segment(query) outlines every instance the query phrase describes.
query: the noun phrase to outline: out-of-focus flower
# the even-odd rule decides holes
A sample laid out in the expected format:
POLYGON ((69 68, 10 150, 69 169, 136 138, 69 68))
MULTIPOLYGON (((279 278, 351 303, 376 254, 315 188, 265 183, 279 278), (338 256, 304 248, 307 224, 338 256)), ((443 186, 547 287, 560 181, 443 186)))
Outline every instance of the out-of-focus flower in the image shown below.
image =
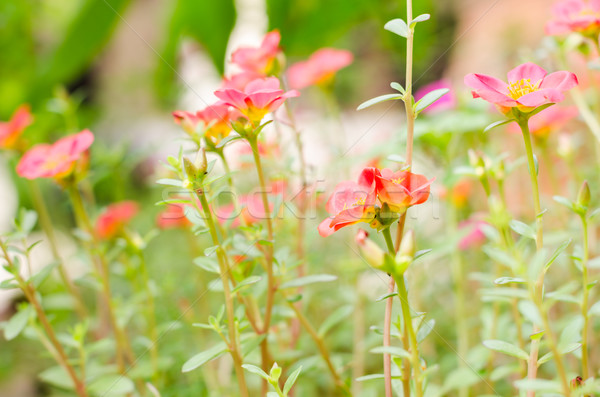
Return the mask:
POLYGON ((224 104, 231 106, 237 109, 254 125, 259 124, 266 114, 275 110, 280 107, 287 98, 299 96, 299 92, 295 90, 285 92, 280 89, 280 82, 276 77, 270 77, 272 78, 258 79, 248 83, 244 90, 240 90, 231 88, 225 88, 215 91, 215 95, 222 100, 224 104))
MULTIPOLYGON (((545 138, 549 136, 551 132, 559 129, 565 125, 569 121, 578 115, 578 111, 576 107, 572 106, 566 107, 552 106, 543 110, 529 119, 529 126, 530 132, 534 137, 541 138, 545 138)), ((509 127, 510 132, 521 133, 516 123, 512 123, 509 127)))
POLYGON ((251 71, 244 71, 239 73, 238 73, 224 79, 221 88, 233 88, 242 91, 244 90, 248 83, 254 80, 259 79, 265 76, 262 74, 251 71))
POLYGON ((459 241, 458 246, 460 250, 467 250, 480 245, 485 242, 486 237, 482 229, 489 224, 485 221, 477 220, 470 219, 462 222, 458 226, 459 230, 468 230, 468 234, 467 234, 459 241))
POLYGON ((185 207, 189 204, 181 203, 171 203, 167 205, 165 210, 158 214, 156 221, 157 225, 160 229, 185 228, 191 226, 192 224, 186 216, 185 213, 185 207))
POLYGON ((310 56, 308 60, 296 63, 288 68, 287 75, 289 86, 294 89, 301 89, 313 85, 327 85, 332 81, 336 72, 341 69, 351 64, 353 60, 353 54, 349 51, 330 48, 324 48, 318 50, 310 56))
POLYGON ((552 8, 554 19, 546 24, 545 30, 548 35, 558 35, 567 34, 571 32, 577 32, 591 37, 595 40, 598 40, 598 35, 600 32, 600 1, 596 0, 564 0, 556 3, 552 8))
POLYGON ((203 136, 209 144, 216 145, 223 139, 229 135, 232 130, 230 122, 242 116, 239 112, 229 107, 229 105, 219 102, 208 106, 201 110, 194 113, 179 110, 172 113, 176 123, 181 125, 186 133, 193 137, 203 136))
POLYGON ((472 188, 472 182, 468 179, 462 179, 457 182, 450 188, 439 193, 442 199, 448 199, 455 207, 460 208, 464 207, 468 202, 472 188))
POLYGON ((133 201, 124 201, 109 205, 99 216, 96 221, 95 231, 98 238, 105 240, 111 239, 119 235, 127 224, 138 212, 139 208, 137 203, 133 201))
POLYGON ((394 172, 389 169, 383 169, 379 175, 376 175, 378 188, 378 196, 380 201, 389 205, 390 210, 401 213, 411 206, 423 203, 428 199, 430 191, 430 186, 434 179, 428 180, 425 176, 407 171, 402 171, 394 172))
POLYGON ((418 101, 430 92, 440 89, 449 89, 450 91, 435 102, 423 110, 423 113, 434 113, 455 108, 456 106, 456 98, 450 82, 446 79, 440 79, 442 80, 435 81, 424 86, 415 92, 415 101, 418 101))
POLYGON ((197 127, 200 120, 199 119, 196 114, 190 112, 178 110, 172 113, 174 120, 177 124, 181 125, 185 132, 191 136, 194 136, 197 132, 197 127))
POLYGON ((233 52, 231 60, 233 64, 238 66, 243 70, 258 73, 264 76, 272 74, 275 64, 276 58, 280 51, 279 45, 281 37, 279 31, 275 30, 266 34, 260 46, 261 47, 242 47, 233 52))
POLYGON ((351 181, 342 182, 336 186, 326 205, 326 209, 331 216, 326 219, 319 225, 318 230, 321 236, 326 237, 343 227, 362 222, 370 223, 374 219, 375 213, 375 207, 377 195, 376 184, 374 173, 379 171, 373 168, 366 168, 361 174, 358 183, 351 181))
POLYGON ((10 121, 0 122, 0 148, 9 149, 14 149, 20 136, 27 127, 32 123, 33 119, 28 105, 25 104, 18 107, 11 117, 10 121))
POLYGON ((473 89, 472 94, 474 98, 481 98, 497 106, 501 112, 506 114, 514 107, 523 112, 531 112, 536 108, 543 105, 561 102, 564 98, 563 92, 572 88, 578 84, 577 77, 573 73, 566 71, 560 71, 549 74, 541 67, 532 63, 525 63, 515 68, 508 73, 508 84, 494 77, 477 74, 468 74, 464 80, 465 84, 473 89))
POLYGON ((87 129, 79 133, 62 138, 57 141, 53 144, 38 144, 24 154, 16 168, 18 175, 27 179, 46 178, 64 179, 72 174, 78 164, 78 160, 87 160, 85 155, 94 140, 94 135, 87 129))

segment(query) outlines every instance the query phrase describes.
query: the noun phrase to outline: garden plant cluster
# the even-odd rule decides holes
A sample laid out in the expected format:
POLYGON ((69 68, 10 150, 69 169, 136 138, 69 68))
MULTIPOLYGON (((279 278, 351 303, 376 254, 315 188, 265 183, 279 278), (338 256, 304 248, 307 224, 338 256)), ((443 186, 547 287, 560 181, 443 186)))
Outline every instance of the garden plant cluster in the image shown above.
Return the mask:
POLYGON ((600 296, 597 292, 600 171, 600 0, 558 0, 553 6, 553 19, 547 22, 545 57, 525 59, 499 79, 476 69, 458 86, 444 80, 413 90, 413 39, 430 15, 413 15, 412 0, 406 0, 406 19, 393 19, 383 26, 394 39, 406 42, 405 77, 390 84, 391 93, 364 100, 357 111, 387 102, 406 119, 381 156, 342 170, 325 190, 317 185, 300 119, 295 115, 294 98, 309 92, 330 99, 336 74, 355 61, 350 50, 319 48, 307 59, 288 66, 277 29, 266 34, 259 47, 240 47, 231 54, 232 71, 213 93, 219 100, 199 110, 173 110, 173 120, 180 128, 181 149, 162 161, 152 176, 161 198, 149 209, 134 198, 100 206, 92 183, 98 163, 94 133, 88 129, 66 134, 56 141, 31 145, 27 132, 37 119, 25 103, 0 125, 0 148, 29 197, 14 221, 14 230, 0 237, 0 262, 7 273, 0 288, 20 292, 16 310, 3 325, 5 342, 37 357, 38 376, 52 396, 448 396, 600 396, 600 296), (53 188, 68 209, 56 212, 44 193, 53 188), (432 202, 440 215, 435 223, 415 211, 432 202), (65 253, 62 239, 75 242, 75 253, 65 253), (72 272, 70 256, 76 257, 82 271, 72 272), (372 296, 383 282, 383 295, 372 296), (38 266, 40 252, 49 259, 38 266))

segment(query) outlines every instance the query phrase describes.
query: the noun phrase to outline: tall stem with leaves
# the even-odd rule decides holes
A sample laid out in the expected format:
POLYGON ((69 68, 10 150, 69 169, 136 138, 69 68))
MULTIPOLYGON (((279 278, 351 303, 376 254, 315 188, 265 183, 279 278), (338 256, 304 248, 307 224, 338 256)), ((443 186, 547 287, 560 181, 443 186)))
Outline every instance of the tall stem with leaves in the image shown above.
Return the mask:
MULTIPOLYGON (((541 251, 543 247, 543 224, 537 175, 537 163, 534 156, 532 146, 532 141, 528 123, 528 118, 517 113, 517 121, 521 129, 523 135, 531 183, 534 202, 534 208, 536 224, 536 251, 541 251)), ((543 305, 544 283, 545 269, 542 269, 533 287, 532 298, 539 310, 545 327, 544 334, 546 335, 550 348, 553 353, 563 392, 566 396, 570 396, 570 390, 561 356, 558 350, 555 337, 549 326, 548 315, 543 305)), ((537 375, 538 361, 538 356, 541 338, 532 338, 528 363, 528 379, 536 379, 537 375)), ((533 335, 541 331, 538 324, 534 324, 533 335)), ((531 397, 535 396, 535 391, 527 391, 527 396, 531 397)))

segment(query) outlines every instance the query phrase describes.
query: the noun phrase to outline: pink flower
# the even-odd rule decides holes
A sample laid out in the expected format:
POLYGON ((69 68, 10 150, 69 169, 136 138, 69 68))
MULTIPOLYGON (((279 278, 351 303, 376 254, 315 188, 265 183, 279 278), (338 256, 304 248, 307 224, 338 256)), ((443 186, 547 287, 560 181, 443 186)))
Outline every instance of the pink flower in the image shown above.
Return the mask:
MULTIPOLYGON (((543 110, 529 119, 529 128, 532 135, 538 138, 547 138, 551 132, 560 128, 563 126, 569 121, 578 115, 578 111, 576 107, 572 106, 567 107, 553 106, 543 110)), ((521 133, 519 127, 514 123, 509 126, 509 131, 521 133)))
POLYGON ((137 214, 139 209, 137 203, 133 201, 122 201, 124 202, 115 203, 108 206, 101 215, 97 218, 95 230, 98 238, 105 240, 112 239, 122 232, 125 225, 137 214))
POLYGON ((181 125, 185 132, 192 136, 193 136, 197 133, 196 129, 198 124, 200 120, 195 113, 185 111, 177 110, 172 113, 175 123, 181 125))
POLYGON ((374 168, 365 168, 361 174, 358 183, 351 181, 342 182, 336 186, 333 193, 326 204, 326 209, 331 216, 324 220, 318 227, 319 234, 324 237, 328 236, 339 230, 340 228, 362 222, 370 223, 374 219, 376 199, 377 198, 375 173, 380 172, 374 168))
POLYGON ((249 82, 260 78, 264 78, 263 74, 250 71, 245 71, 238 73, 224 79, 221 88, 233 88, 238 90, 243 91, 249 82))
POLYGON ((450 89, 450 91, 424 110, 423 109, 423 113, 433 113, 446 110, 452 109, 456 107, 456 98, 452 89, 450 82, 446 79, 440 79, 442 80, 435 81, 422 87, 416 91, 415 96, 415 101, 417 101, 424 97, 427 94, 432 91, 445 88, 450 89))
POLYGON ((572 32, 578 32, 587 36, 591 36, 594 40, 598 40, 598 34, 600 30, 600 0, 564 0, 556 3, 553 7, 554 20, 550 21, 546 24, 546 33, 550 35, 560 35, 572 32))
POLYGON ((233 52, 231 61, 245 71, 255 72, 264 76, 271 74, 277 56, 280 51, 279 44, 281 37, 279 31, 275 30, 266 34, 259 48, 253 47, 242 47, 233 52))
POLYGON ((332 79, 337 71, 351 64, 353 60, 353 54, 349 51, 330 48, 323 48, 312 54, 308 60, 296 63, 289 68, 287 74, 289 84, 292 89, 301 89, 313 85, 328 84, 332 79))
POLYGON ((194 114, 186 111, 177 111, 173 112, 175 122, 183 126, 184 130, 193 137, 200 132, 208 142, 216 146, 219 142, 230 134, 232 130, 230 122, 242 116, 240 113, 220 101, 215 104, 208 106, 194 114), (203 131, 197 131, 200 125, 203 131))
POLYGON ((286 92, 280 89, 280 82, 276 77, 270 77, 272 78, 258 79, 248 83, 244 90, 240 90, 232 88, 223 88, 215 91, 215 95, 226 104, 239 110, 251 123, 255 125, 259 124, 266 114, 275 110, 280 107, 287 98, 299 96, 297 91, 293 90, 286 92))
POLYGON ((376 176, 378 188, 378 194, 379 200, 383 203, 387 203, 391 210, 397 212, 403 212, 411 206, 423 203, 428 199, 430 192, 430 186, 434 179, 428 180, 425 176, 407 171, 402 171, 394 172, 389 169, 384 169, 376 176))
POLYGON ((459 249, 464 251, 469 249, 480 245, 484 242, 486 237, 484 231, 483 233, 483 228, 489 224, 485 221, 477 220, 470 219, 462 222, 458 226, 459 230, 469 230, 468 234, 463 237, 458 244, 459 249))
POLYGON ((63 179, 71 175, 80 159, 85 159, 85 154, 94 140, 94 135, 87 129, 79 133, 62 138, 57 141, 53 144, 40 144, 35 146, 24 154, 17 166, 17 174, 27 179, 46 178, 50 178, 63 179))
POLYGON ((158 214, 156 222, 158 227, 161 229, 182 228, 188 227, 192 224, 189 220, 185 215, 185 207, 190 204, 180 203, 170 203, 165 210, 158 214))
POLYGON ((13 114, 10 120, 6 122, 0 122, 0 148, 10 149, 14 149, 17 142, 20 136, 23 132, 32 122, 32 117, 29 106, 24 104, 19 107, 13 114))
POLYGON ((470 74, 464 77, 465 84, 473 89, 472 94, 474 98, 481 98, 495 105, 504 113, 508 113, 511 109, 516 107, 519 111, 529 112, 542 105, 561 102, 564 98, 563 92, 572 88, 578 84, 577 77, 573 73, 565 71, 554 72, 548 75, 544 69, 534 63, 525 63, 515 68, 508 73, 508 84, 491 76, 476 74, 470 74))

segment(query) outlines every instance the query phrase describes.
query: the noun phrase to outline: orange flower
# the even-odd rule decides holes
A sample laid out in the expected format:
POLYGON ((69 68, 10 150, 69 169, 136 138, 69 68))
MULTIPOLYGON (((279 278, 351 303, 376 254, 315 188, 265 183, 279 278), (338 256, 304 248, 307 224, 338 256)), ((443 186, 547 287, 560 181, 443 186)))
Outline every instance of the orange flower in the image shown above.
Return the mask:
POLYGON ((379 200, 383 203, 387 203, 392 211, 399 212, 403 212, 411 206, 425 202, 428 198, 430 193, 430 186, 434 179, 428 180, 425 176, 405 171, 394 172, 388 169, 382 169, 380 175, 376 175, 378 186, 378 194, 379 200))
POLYGON ((24 104, 19 107, 14 113, 9 121, 5 122, 0 122, 0 148, 10 149, 14 149, 19 138, 25 129, 31 124, 33 119, 30 110, 29 106, 24 104))
POLYGON ((133 201, 125 201, 109 205, 97 219, 95 228, 97 237, 104 240, 111 239, 119 235, 123 231, 124 227, 138 212, 138 204, 133 201))

